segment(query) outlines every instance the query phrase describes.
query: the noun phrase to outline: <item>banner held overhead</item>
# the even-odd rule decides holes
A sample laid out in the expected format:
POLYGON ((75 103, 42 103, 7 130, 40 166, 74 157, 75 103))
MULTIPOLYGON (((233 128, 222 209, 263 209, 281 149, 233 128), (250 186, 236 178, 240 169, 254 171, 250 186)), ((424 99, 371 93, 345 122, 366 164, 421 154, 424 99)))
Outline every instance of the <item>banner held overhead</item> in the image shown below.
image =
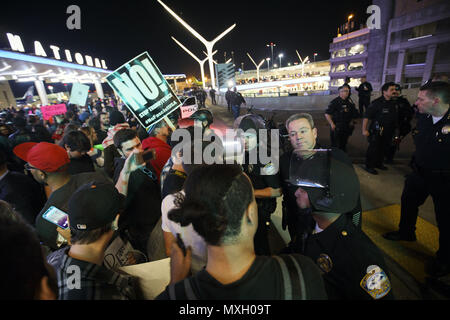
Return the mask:
POLYGON ((146 129, 163 119, 167 119, 168 115, 179 108, 181 103, 160 71, 147 52, 145 52, 128 62, 106 77, 108 83, 120 97, 141 125, 146 129))
POLYGON ((69 103, 71 104, 75 104, 81 106, 85 106, 88 96, 89 90, 89 86, 74 82, 72 88, 69 103))

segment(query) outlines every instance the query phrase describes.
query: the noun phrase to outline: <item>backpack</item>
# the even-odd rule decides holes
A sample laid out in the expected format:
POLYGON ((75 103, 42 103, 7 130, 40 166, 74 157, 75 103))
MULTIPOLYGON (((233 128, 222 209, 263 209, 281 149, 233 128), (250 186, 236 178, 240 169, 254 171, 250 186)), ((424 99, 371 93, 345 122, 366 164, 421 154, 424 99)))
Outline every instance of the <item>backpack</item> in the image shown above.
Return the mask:
MULTIPOLYGON (((278 256, 272 256, 277 262, 281 271, 283 280, 284 296, 283 300, 306 300, 306 286, 302 272, 298 262, 292 255, 282 255, 278 256)), ((187 278, 175 284, 170 284, 168 287, 168 291, 170 300, 198 300, 192 288, 192 278, 187 278)))

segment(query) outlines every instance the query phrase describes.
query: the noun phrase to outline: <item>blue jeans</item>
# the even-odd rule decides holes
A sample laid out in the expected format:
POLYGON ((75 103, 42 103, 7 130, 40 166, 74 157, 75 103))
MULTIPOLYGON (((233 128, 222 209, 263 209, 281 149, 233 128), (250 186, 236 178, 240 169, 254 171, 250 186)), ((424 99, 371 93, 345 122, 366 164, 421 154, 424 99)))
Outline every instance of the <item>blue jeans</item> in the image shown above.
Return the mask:
POLYGON ((232 113, 234 118, 235 119, 240 116, 240 105, 232 105, 231 108, 232 113))

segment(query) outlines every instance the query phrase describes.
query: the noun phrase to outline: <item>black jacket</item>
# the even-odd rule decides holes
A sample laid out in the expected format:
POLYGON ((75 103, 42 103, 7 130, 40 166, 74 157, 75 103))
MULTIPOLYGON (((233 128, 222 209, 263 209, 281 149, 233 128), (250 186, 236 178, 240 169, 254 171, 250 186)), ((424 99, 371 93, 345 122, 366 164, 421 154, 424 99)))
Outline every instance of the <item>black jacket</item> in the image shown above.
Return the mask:
POLYGON ((45 204, 46 201, 45 194, 42 187, 33 179, 21 173, 9 171, 0 181, 0 199, 5 201, 12 205, 13 207, 29 224, 34 226, 36 217, 45 204))
POLYGON ((307 238, 305 255, 311 258, 321 268, 329 299, 352 300, 393 299, 388 270, 387 270, 382 253, 366 234, 359 229, 355 227, 348 215, 341 215, 340 217, 320 233, 312 234, 307 238))
POLYGON ((374 90, 369 82, 363 82, 365 83, 361 83, 359 87, 356 88, 356 89, 358 92, 359 97, 370 97, 371 93, 374 90))
POLYGON ((353 102, 348 98, 344 100, 339 96, 331 101, 325 113, 331 115, 333 121, 338 128, 348 127, 353 119, 355 119, 358 117, 358 113, 353 102))

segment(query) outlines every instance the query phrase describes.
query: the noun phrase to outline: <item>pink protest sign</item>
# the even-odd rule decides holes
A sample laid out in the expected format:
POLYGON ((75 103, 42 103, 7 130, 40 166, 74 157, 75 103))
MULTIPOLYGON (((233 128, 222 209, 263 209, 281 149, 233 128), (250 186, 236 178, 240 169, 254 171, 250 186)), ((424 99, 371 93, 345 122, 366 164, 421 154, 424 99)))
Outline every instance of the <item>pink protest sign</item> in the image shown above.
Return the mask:
POLYGON ((52 116, 64 114, 67 112, 67 109, 65 104, 59 104, 55 105, 42 106, 41 109, 41 110, 44 120, 49 120, 52 116))

